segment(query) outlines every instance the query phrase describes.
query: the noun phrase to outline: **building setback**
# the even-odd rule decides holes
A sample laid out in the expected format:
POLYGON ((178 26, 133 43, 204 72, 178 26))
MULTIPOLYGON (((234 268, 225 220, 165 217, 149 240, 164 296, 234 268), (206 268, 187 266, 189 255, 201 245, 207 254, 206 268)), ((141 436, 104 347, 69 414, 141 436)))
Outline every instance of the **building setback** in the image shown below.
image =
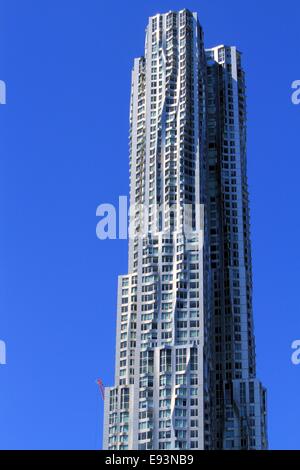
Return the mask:
POLYGON ((235 47, 219 46, 205 51, 203 32, 196 14, 183 10, 154 16, 149 19, 146 35, 145 56, 134 60, 130 109, 130 179, 131 233, 129 244, 129 274, 119 277, 116 352, 115 386, 105 390, 104 448, 112 450, 149 449, 267 449, 266 422, 266 392, 256 377, 252 306, 251 250, 249 228, 249 209, 246 164, 246 114, 245 83, 240 54, 235 47))

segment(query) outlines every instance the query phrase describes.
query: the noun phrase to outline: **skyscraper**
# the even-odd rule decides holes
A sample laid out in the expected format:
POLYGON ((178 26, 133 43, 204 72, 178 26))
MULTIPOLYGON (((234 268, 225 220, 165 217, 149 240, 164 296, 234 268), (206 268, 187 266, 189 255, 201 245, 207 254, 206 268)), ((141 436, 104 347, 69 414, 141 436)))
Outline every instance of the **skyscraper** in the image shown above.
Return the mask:
POLYGON ((114 450, 141 449, 262 449, 267 447, 265 390, 256 378, 251 295, 251 258, 246 163, 246 118, 244 73, 241 66, 241 56, 235 47, 220 46, 205 51, 203 32, 195 13, 184 10, 155 15, 149 19, 146 36, 145 56, 134 60, 130 110, 130 215, 129 274, 119 277, 115 385, 105 391, 104 448, 114 450))
POLYGON ((220 46, 206 51, 207 59, 207 111, 208 201, 207 206, 209 222, 210 268, 212 300, 212 328, 213 420, 213 448, 222 449, 263 449, 267 447, 266 424, 266 392, 256 378, 255 363, 255 352, 252 309, 252 286, 251 255, 248 190, 246 164, 246 111, 245 78, 241 63, 241 55, 235 47, 220 46))

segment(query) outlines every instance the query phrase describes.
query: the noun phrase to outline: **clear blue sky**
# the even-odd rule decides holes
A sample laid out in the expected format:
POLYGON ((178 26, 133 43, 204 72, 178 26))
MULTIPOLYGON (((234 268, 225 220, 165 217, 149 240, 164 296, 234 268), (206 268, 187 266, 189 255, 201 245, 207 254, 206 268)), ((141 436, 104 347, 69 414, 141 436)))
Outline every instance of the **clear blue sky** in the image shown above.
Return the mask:
POLYGON ((5 80, 8 88, 7 105, 0 108, 0 338, 7 342, 8 364, 0 369, 0 449, 96 449, 101 447, 102 425, 102 403, 95 381, 100 376, 107 385, 113 383, 117 275, 127 272, 127 241, 98 241, 95 234, 97 205, 104 202, 116 203, 119 195, 128 193, 128 127, 130 74, 133 58, 143 54, 145 26, 149 15, 185 7, 198 12, 205 34, 207 47, 222 43, 237 45, 244 52, 244 65, 247 71, 249 136, 248 143, 249 176, 251 196, 254 275, 254 305, 259 376, 268 388, 270 448, 300 449, 300 407, 299 403, 300 367, 291 365, 291 342, 300 338, 300 308, 299 285, 300 263, 299 175, 300 171, 299 139, 300 107, 291 104, 291 83, 300 77, 299 19, 300 5, 298 0, 275 1, 265 0, 132 1, 70 0, 0 0, 0 79, 5 80))

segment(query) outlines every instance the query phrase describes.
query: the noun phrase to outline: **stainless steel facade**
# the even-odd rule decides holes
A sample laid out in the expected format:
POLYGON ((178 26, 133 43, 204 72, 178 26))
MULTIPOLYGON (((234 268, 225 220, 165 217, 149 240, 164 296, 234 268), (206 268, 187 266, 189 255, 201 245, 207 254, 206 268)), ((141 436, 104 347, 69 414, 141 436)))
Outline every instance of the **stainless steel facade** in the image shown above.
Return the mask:
POLYGON ((139 449, 258 449, 267 448, 265 413, 265 391, 256 378, 251 295, 251 256, 246 165, 246 120, 244 76, 239 52, 233 47, 222 46, 205 51, 203 33, 196 14, 184 10, 150 17, 147 29, 145 56, 134 61, 130 110, 130 213, 129 274, 119 277, 115 382, 114 386, 105 390, 104 448, 114 450, 139 449))
POLYGON ((267 447, 266 424, 266 392, 256 378, 254 333, 253 329, 251 253, 249 211, 246 156, 246 113, 245 78, 241 62, 241 55, 235 47, 219 46, 206 51, 208 65, 207 74, 207 143, 208 165, 208 195, 210 260, 211 285, 213 304, 212 352, 213 364, 213 449, 263 449, 267 447))

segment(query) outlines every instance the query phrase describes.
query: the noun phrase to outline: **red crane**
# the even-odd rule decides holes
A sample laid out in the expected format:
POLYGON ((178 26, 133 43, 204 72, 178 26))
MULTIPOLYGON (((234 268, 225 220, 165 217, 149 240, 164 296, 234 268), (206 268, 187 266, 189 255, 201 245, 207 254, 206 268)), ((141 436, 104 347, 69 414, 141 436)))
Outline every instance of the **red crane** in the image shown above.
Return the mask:
POLYGON ((98 379, 97 382, 97 383, 99 387, 102 398, 104 401, 104 397, 105 387, 104 387, 102 379, 98 379))

